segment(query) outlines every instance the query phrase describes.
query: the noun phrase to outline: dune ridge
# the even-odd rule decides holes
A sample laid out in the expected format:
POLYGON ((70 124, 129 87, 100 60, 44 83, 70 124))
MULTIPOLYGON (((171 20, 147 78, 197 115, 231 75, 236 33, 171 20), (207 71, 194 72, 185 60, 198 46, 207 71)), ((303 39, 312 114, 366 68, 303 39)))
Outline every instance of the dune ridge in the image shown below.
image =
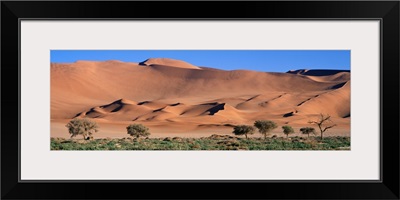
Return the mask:
POLYGON ((139 65, 152 66, 165 66, 181 68, 188 69, 203 69, 199 67, 198 67, 184 61, 172 59, 166 58, 150 58, 140 63, 139 64, 139 65))

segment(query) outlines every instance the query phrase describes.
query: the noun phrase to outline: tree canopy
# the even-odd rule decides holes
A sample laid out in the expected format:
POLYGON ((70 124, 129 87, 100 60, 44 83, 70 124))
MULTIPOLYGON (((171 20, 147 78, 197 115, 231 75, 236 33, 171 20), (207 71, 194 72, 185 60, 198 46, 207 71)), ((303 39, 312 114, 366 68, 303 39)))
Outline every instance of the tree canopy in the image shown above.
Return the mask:
POLYGON ((71 134, 71 138, 76 136, 78 135, 82 135, 85 140, 91 139, 92 138, 91 136, 96 132, 98 132, 98 127, 97 123, 88 119, 84 118, 75 118, 69 122, 66 126, 67 127, 70 134, 71 134))
POLYGON ((254 128, 253 126, 243 125, 237 125, 239 126, 235 126, 233 132, 236 135, 245 135, 246 139, 247 138, 249 137, 246 135, 250 135, 254 134, 255 129, 254 128))
POLYGON ((257 129, 258 127, 259 132, 263 135, 264 135, 264 138, 266 138, 268 132, 269 134, 273 129, 277 128, 277 124, 275 122, 267 120, 258 120, 256 121, 255 121, 254 125, 257 129))

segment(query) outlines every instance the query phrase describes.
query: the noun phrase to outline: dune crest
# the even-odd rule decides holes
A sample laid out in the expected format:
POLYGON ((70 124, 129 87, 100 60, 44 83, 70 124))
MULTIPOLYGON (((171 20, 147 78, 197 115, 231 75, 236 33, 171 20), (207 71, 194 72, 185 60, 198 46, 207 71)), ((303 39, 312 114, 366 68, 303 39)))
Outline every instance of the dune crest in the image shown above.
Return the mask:
POLYGON ((166 58, 151 58, 139 63, 140 65, 153 66, 155 65, 164 66, 174 67, 188 69, 197 69, 199 70, 203 68, 198 67, 184 61, 172 59, 166 58))

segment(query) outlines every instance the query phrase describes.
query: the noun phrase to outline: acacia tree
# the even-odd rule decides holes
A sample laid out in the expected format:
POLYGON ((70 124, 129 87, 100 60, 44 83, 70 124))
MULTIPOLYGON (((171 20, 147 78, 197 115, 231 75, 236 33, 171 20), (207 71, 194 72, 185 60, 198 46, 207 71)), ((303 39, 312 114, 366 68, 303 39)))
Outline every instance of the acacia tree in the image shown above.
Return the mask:
POLYGON ((294 133, 294 131, 292 127, 287 125, 283 126, 282 127, 284 135, 285 133, 288 139, 288 135, 294 133))
POLYGON ((258 127, 259 132, 263 135, 264 135, 264 139, 266 139, 267 133, 271 132, 273 129, 277 128, 277 124, 275 122, 271 121, 262 120, 259 120, 255 121, 254 125, 257 129, 258 127))
POLYGON ((249 137, 247 135, 253 135, 255 130, 253 126, 243 125, 237 125, 239 126, 235 126, 233 131, 232 133, 236 135, 245 135, 246 139, 249 137))
POLYGON ((322 140, 323 138, 323 133, 327 131, 328 129, 332 128, 337 125, 336 124, 332 124, 332 121, 330 120, 331 116, 329 115, 320 114, 318 120, 313 121, 309 121, 310 124, 314 124, 317 125, 320 131, 321 137, 322 140), (328 122, 331 125, 327 125, 328 122))
POLYGON ((138 138, 142 136, 145 137, 150 135, 149 128, 141 124, 132 124, 125 128, 127 128, 127 134, 128 134, 134 137, 138 138))
POLYGON ((310 127, 304 127, 299 130, 303 133, 301 134, 307 134, 309 138, 310 133, 314 134, 315 136, 316 133, 314 128, 310 127))
POLYGON ((69 122, 66 126, 67 127, 70 134, 71 134, 71 138, 76 136, 78 135, 82 135, 85 140, 89 140, 93 138, 92 135, 93 133, 98 132, 98 126, 95 121, 91 121, 85 118, 81 119, 79 118, 75 118, 69 122))

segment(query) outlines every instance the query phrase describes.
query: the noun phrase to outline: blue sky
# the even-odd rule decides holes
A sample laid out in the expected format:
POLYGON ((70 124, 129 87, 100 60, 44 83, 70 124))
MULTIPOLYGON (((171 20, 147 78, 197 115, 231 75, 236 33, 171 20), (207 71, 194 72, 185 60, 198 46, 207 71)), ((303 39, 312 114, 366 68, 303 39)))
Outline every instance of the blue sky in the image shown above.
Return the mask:
POLYGON ((211 67, 226 70, 246 69, 250 70, 270 72, 285 72, 294 69, 333 69, 350 70, 350 50, 51 50, 51 62, 58 62, 67 63, 74 62, 78 60, 103 61, 110 60, 118 60, 126 62, 140 62, 150 58, 171 58, 185 61, 197 66, 211 67))

